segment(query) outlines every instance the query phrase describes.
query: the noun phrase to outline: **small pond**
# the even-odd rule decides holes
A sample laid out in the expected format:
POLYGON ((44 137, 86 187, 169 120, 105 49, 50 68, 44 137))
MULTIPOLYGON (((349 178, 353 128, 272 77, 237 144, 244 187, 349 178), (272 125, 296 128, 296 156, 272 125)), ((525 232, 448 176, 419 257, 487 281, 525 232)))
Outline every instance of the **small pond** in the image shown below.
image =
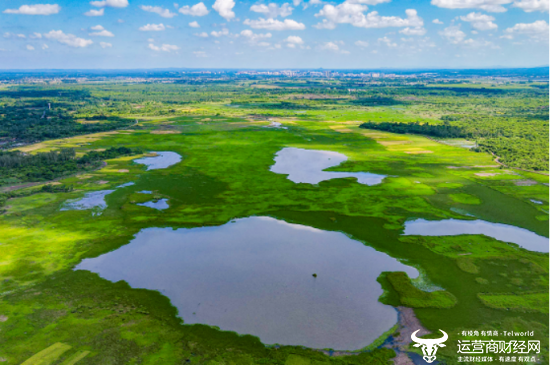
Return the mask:
POLYGON ((162 199, 155 201, 151 201, 143 203, 139 203, 136 205, 140 206, 143 206, 159 210, 164 210, 169 208, 168 201, 168 199, 162 199))
POLYGON ((162 152, 154 152, 157 156, 139 158, 134 160, 134 162, 139 164, 143 164, 147 166, 147 170, 162 169, 167 168, 177 163, 181 162, 181 157, 178 153, 167 151, 162 152))
POLYGON ((376 278, 384 271, 406 271, 411 278, 418 277, 418 271, 341 233, 320 230, 267 217, 248 217, 215 227, 203 227, 190 229, 148 228, 140 231, 130 243, 96 258, 83 260, 75 269, 98 273, 101 277, 114 282, 125 280, 131 287, 157 290, 169 298, 187 324, 203 323, 242 334, 251 334, 259 337, 266 344, 283 344, 346 350, 356 350, 368 345, 397 322, 396 309, 378 302, 378 298, 383 292, 376 278))
POLYGON ((269 128, 284 129, 288 129, 288 127, 282 125, 282 123, 274 121, 270 121, 272 122, 268 125, 263 127, 269 128))
POLYGON ((107 206, 105 199, 105 196, 115 191, 116 190, 103 190, 99 191, 95 191, 86 193, 84 197, 80 199, 70 200, 66 201, 63 205, 60 210, 62 211, 75 210, 89 210, 87 209, 101 210, 105 209, 107 206))
POLYGON ((549 239, 539 235, 526 229, 505 224, 488 222, 481 220, 465 220, 451 219, 436 221, 430 221, 422 219, 405 222, 405 226, 404 235, 441 236, 468 234, 481 234, 505 242, 515 243, 524 248, 531 251, 545 252, 549 252, 549 239))
POLYGON ((356 178, 358 183, 369 185, 373 185, 381 183, 386 176, 367 172, 346 172, 324 171, 325 169, 336 166, 347 160, 347 157, 343 154, 331 151, 311 150, 291 147, 287 147, 279 151, 274 158, 275 164, 271 166, 270 171, 280 174, 288 174, 288 179, 296 183, 302 183, 317 184, 322 181, 338 178, 356 178))

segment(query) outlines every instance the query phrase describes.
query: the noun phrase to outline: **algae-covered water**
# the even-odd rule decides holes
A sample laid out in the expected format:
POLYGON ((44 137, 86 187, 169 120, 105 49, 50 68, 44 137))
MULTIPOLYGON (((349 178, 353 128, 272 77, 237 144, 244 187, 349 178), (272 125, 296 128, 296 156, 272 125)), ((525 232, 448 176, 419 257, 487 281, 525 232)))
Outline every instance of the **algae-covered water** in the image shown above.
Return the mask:
POLYGON ((266 217, 251 217, 237 220, 220 226, 187 229, 149 228, 140 231, 130 243, 114 251, 95 258, 83 260, 75 269, 92 271, 113 282, 124 280, 133 287, 157 290, 169 298, 187 324, 204 323, 242 334, 251 334, 259 337, 263 343, 297 345, 312 347, 354 350, 367 346, 397 322, 396 310, 377 301, 383 290, 376 280, 382 271, 406 271, 411 278, 418 277, 418 271, 339 232, 331 232, 266 217))

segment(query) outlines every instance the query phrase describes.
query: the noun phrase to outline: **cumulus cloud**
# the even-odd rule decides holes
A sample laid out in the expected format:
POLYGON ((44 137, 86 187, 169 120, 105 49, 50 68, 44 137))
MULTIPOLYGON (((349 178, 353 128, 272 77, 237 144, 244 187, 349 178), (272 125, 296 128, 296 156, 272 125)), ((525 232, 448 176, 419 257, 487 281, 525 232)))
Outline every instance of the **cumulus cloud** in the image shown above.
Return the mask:
POLYGON ((548 39, 549 31, 549 26, 547 22, 543 20, 539 20, 532 23, 518 23, 512 27, 508 28, 504 31, 505 34, 504 38, 512 39, 515 34, 520 34, 528 36, 533 39, 539 41, 548 39))
POLYGON ((195 33, 194 35, 198 37, 205 38, 209 37, 207 36, 209 35, 205 32, 200 32, 202 33, 195 33))
POLYGON ((148 24, 139 28, 140 31, 163 31, 167 28, 163 25, 165 24, 159 23, 161 24, 148 24))
POLYGON ((402 18, 395 16, 381 16, 375 11, 365 14, 367 6, 360 4, 349 3, 347 1, 337 6, 329 5, 325 5, 321 11, 314 16, 319 17, 324 17, 323 21, 314 27, 321 29, 334 29, 337 24, 350 24, 356 27, 369 28, 400 27, 409 27, 418 28, 423 26, 423 21, 418 15, 416 9, 406 9, 407 18, 402 18))
POLYGON ((288 36, 285 40, 286 42, 299 45, 304 44, 304 42, 301 37, 297 36, 288 36))
POLYGON ((77 48, 82 47, 82 48, 92 44, 94 42, 91 40, 87 40, 76 36, 72 34, 67 34, 59 30, 51 30, 50 32, 43 34, 44 38, 55 40, 60 43, 73 47, 77 48))
POLYGON ((460 26, 450 26, 439 32, 440 35, 445 38, 450 42, 454 44, 456 44, 460 43, 466 38, 466 34, 460 29, 460 26))
POLYGON ((37 15, 48 15, 60 13, 59 12, 61 8, 58 4, 36 4, 34 5, 23 5, 16 9, 7 9, 3 11, 3 13, 10 14, 37 15))
POLYGON ((319 48, 322 50, 327 50, 336 52, 339 51, 339 47, 336 43, 332 42, 327 42, 319 46, 319 48))
POLYGON ((207 57, 206 53, 203 51, 194 51, 193 54, 197 57, 207 57))
POLYGON ((275 18, 279 16, 286 17, 292 14, 293 9, 289 3, 285 3, 279 6, 275 3, 269 3, 268 5, 262 4, 258 4, 251 6, 250 10, 254 12, 260 13, 269 18, 275 18))
POLYGON ((140 8, 145 11, 158 14, 162 17, 167 18, 171 18, 177 15, 176 13, 173 13, 169 10, 159 6, 151 6, 141 5, 140 8))
POLYGON ((432 0, 431 4, 441 8, 456 9, 464 9, 475 8, 484 10, 490 12, 505 12, 507 9, 501 5, 509 4, 513 0, 432 0))
POLYGON ((128 0, 104 0, 100 1, 92 1, 89 3, 93 6, 100 7, 105 7, 122 8, 126 7, 129 5, 128 0))
POLYGON ((224 28, 220 31, 213 31, 212 30, 211 35, 215 37, 219 37, 229 35, 229 32, 227 28, 224 28))
POLYGON ((4 38, 11 38, 22 39, 26 39, 27 37, 23 34, 18 34, 7 32, 6 31, 3 35, 4 38))
POLYGON ((162 46, 157 46, 152 43, 151 42, 148 46, 151 50, 158 51, 169 52, 176 51, 180 49, 181 48, 175 45, 165 44, 160 45, 162 46))
POLYGON ((271 33, 260 34, 262 33, 254 33, 253 31, 249 30, 244 30, 242 31, 241 31, 240 35, 244 37, 252 43, 258 42, 259 41, 263 39, 269 38, 273 37, 271 33))
POLYGON ((196 4, 190 7, 191 6, 184 6, 179 9, 179 12, 185 15, 198 16, 203 16, 208 15, 209 11, 203 2, 200 2, 196 4))
POLYGON ((107 42, 100 42, 100 46, 105 49, 106 48, 111 48, 112 46, 112 44, 107 42))
POLYGON ((90 29, 94 31, 94 32, 89 33, 90 36, 97 36, 110 37, 114 37, 114 34, 111 32, 106 30, 103 26, 99 25, 97 25, 90 28, 90 29))
POLYGON ((257 20, 252 20, 246 19, 243 23, 255 29, 264 29, 277 31, 288 30, 301 30, 305 29, 305 25, 296 21, 289 19, 285 19, 284 21, 280 21, 275 19, 268 19, 260 18, 257 20))
POLYGON ((27 50, 32 51, 36 49, 31 45, 27 45, 26 48, 27 50))
POLYGON ((472 12, 465 16, 460 16, 461 21, 470 22, 473 28, 482 31, 494 29, 498 28, 497 24, 493 23, 495 17, 484 14, 472 12))
POLYGON ((432 22, 435 24, 444 24, 443 22, 438 19, 434 19, 432 22))
POLYGON ((536 11, 543 12, 548 12, 549 10, 549 0, 522 0, 518 1, 515 1, 512 6, 517 7, 522 9, 526 12, 532 12, 536 11))
POLYGON ((235 17, 235 13, 232 10, 236 3, 232 0, 216 0, 212 8, 219 13, 220 17, 221 16, 228 21, 235 17))
POLYGON ((359 47, 365 48, 369 46, 369 43, 366 41, 356 41, 354 44, 359 47))
POLYGON ((399 33, 409 36, 421 36, 425 34, 426 34, 426 29, 422 27, 417 27, 413 28, 407 27, 399 31, 399 33))
POLYGON ((49 46, 48 45, 44 43, 41 48, 44 50, 49 48, 49 46))
POLYGON ((104 8, 100 8, 102 9, 92 9, 84 13, 85 16, 103 16, 104 14, 104 8))
POLYGON ((40 33, 34 32, 33 34, 29 36, 29 38, 34 39, 40 39, 42 38, 42 34, 40 33))
POLYGON ((387 45, 388 47, 393 48, 397 47, 397 44, 395 43, 390 39, 388 37, 384 36, 383 38, 379 38, 378 41, 387 45))
POLYGON ((192 21, 194 22, 190 22, 188 25, 193 28, 200 28, 200 26, 198 22, 197 21, 192 21))

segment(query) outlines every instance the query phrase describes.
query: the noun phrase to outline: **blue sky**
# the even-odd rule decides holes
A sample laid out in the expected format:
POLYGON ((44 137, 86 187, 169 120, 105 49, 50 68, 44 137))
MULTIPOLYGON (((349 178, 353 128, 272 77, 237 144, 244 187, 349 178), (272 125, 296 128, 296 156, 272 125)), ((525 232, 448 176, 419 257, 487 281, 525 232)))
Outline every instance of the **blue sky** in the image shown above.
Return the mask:
POLYGON ((253 68, 438 68, 527 67, 548 65, 548 0, 362 0, 328 1, 315 0, 265 1, 220 0, 186 1, 140 0, 56 1, 0 0, 1 33, 0 42, 0 69, 75 68, 153 68, 176 67, 253 68))

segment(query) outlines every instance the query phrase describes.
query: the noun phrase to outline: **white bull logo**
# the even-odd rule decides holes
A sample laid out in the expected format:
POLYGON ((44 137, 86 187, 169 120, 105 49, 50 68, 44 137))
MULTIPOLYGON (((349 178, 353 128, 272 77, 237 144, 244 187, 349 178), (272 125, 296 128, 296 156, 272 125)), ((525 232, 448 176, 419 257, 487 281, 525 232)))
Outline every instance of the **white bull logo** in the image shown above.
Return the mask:
POLYGON ((413 347, 421 347, 423 354, 424 354, 423 359, 428 363, 432 363, 436 358, 435 354, 436 354, 438 347, 444 347, 447 346, 443 344, 448 338, 448 334, 441 330, 438 330, 443 333, 443 337, 436 339, 423 339, 416 337, 416 333, 420 332, 418 330, 411 334, 411 340, 417 343, 413 347))

